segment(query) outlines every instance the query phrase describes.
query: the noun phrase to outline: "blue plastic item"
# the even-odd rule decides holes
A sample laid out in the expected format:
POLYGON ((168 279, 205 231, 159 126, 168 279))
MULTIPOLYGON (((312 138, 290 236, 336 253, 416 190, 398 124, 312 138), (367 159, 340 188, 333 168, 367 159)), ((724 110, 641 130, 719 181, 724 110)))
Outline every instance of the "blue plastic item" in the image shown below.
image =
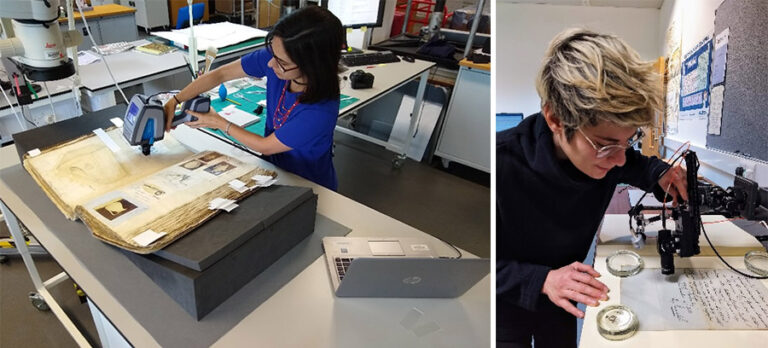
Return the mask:
MULTIPOLYGON (((189 6, 186 6, 179 9, 178 11, 176 29, 181 29, 189 26, 189 6)), ((193 23, 202 19, 204 14, 205 7, 205 3, 196 3, 192 5, 193 23)))
POLYGON ((227 95, 227 90, 224 84, 222 83, 219 88, 219 92, 218 90, 219 96, 221 101, 223 101, 226 99, 227 95))
POLYGON ((496 132, 500 132, 514 127, 518 125, 522 120, 524 116, 522 113, 496 113, 496 132))
POLYGON ((147 140, 150 147, 154 142, 155 138, 154 131, 154 120, 152 119, 148 119, 144 131, 142 135, 142 140, 147 140))

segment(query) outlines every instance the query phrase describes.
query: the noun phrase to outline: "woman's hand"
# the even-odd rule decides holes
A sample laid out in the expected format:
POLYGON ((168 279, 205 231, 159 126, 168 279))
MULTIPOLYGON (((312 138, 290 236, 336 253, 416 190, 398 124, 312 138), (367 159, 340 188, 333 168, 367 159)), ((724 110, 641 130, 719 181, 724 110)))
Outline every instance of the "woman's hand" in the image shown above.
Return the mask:
POLYGON ((601 276, 591 266, 583 264, 579 262, 575 262, 571 264, 549 272, 542 288, 542 293, 546 294, 553 303, 579 318, 584 318, 584 313, 571 303, 571 300, 591 306, 597 306, 600 300, 608 300, 607 292, 609 291, 607 286, 594 278, 601 276))
POLYGON ((165 131, 170 131, 172 127, 171 126, 173 119, 175 115, 175 111, 178 104, 175 98, 171 97, 163 106, 165 118, 165 131))
POLYGON ((672 197, 674 204, 681 203, 676 200, 680 197, 685 201, 688 201, 687 182, 687 173, 685 168, 684 168, 679 164, 669 168, 665 174, 659 179, 658 184, 666 193, 672 197))
POLYGON ((189 114, 195 117, 197 117, 197 121, 186 122, 185 124, 193 128, 201 128, 201 127, 218 129, 225 130, 227 125, 229 122, 218 114, 213 108, 210 108, 208 113, 200 113, 189 110, 185 111, 189 114))

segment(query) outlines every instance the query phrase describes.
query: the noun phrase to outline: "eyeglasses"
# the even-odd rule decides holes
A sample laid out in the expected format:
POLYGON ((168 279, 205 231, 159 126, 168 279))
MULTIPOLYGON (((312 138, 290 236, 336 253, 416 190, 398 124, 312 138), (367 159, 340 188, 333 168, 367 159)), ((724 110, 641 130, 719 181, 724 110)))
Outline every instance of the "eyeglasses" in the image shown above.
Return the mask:
POLYGON ((580 128, 576 128, 584 137, 595 150, 597 158, 603 158, 608 157, 621 151, 624 151, 628 148, 632 147, 640 141, 644 135, 643 129, 638 129, 634 135, 628 140, 626 145, 615 144, 603 146, 599 148, 594 143, 580 128))
POLYGON ((285 73, 289 71, 295 70, 299 68, 297 64, 293 67, 289 68, 285 68, 280 61, 280 60, 277 56, 276 57, 272 48, 272 38, 271 38, 266 42, 265 46, 267 50, 270 54, 275 60, 278 66, 283 73, 285 73))

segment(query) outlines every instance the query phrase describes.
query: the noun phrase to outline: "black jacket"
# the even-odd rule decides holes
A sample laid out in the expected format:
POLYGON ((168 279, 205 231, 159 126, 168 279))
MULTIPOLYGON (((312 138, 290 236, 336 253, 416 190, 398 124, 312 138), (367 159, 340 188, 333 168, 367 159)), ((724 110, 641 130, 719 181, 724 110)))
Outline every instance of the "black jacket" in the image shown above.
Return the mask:
POLYGON ((612 168, 603 179, 595 180, 580 172, 570 161, 556 159, 552 133, 541 113, 526 118, 516 127, 497 134, 496 172, 497 188, 497 285, 497 317, 505 316, 505 307, 511 313, 514 308, 534 311, 552 307, 547 297, 540 295, 547 272, 584 259, 618 183, 626 183, 648 191, 658 189, 658 177, 668 165, 657 158, 644 156, 634 149, 627 149, 625 166, 612 168))

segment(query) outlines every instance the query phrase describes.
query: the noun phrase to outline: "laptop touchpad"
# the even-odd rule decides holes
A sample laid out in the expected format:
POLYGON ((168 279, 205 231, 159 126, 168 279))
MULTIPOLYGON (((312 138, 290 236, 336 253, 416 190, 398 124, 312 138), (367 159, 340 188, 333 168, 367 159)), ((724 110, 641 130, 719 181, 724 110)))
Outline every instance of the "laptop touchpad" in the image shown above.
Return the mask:
POLYGON ((377 256, 405 256, 403 249, 398 241, 370 241, 368 242, 372 255, 377 256))

